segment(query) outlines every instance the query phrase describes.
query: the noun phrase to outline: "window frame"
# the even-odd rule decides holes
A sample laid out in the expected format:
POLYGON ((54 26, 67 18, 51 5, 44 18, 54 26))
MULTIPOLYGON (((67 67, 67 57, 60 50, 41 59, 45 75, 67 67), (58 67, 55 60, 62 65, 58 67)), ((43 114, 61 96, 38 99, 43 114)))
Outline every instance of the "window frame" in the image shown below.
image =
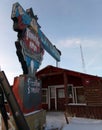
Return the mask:
MULTIPOLYGON (((73 84, 68 84, 67 87, 70 86, 72 87, 72 95, 71 96, 73 97, 69 97, 69 96, 68 94, 68 98, 73 98, 72 99, 71 105, 72 104, 87 104, 85 102, 81 103, 78 102, 78 97, 76 89, 80 88, 84 88, 84 86, 73 86, 73 84)), ((69 104, 70 104, 70 103, 69 102, 69 104)))
POLYGON ((42 88, 42 104, 47 104, 48 102, 48 89, 46 88, 42 88), (45 102, 43 101, 43 97, 47 99, 46 100, 45 102), (43 91, 46 91, 46 94, 43 95, 43 91))

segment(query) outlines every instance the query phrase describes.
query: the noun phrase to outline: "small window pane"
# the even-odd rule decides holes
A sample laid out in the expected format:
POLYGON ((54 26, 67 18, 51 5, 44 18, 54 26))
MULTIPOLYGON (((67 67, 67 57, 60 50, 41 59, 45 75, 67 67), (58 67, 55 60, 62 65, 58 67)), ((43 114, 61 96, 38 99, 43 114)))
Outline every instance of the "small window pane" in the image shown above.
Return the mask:
POLYGON ((59 89, 58 92, 58 98, 65 98, 64 89, 59 89))
POLYGON ((68 97, 71 98, 72 98, 72 86, 70 85, 66 88, 68 88, 68 97))
POLYGON ((51 89, 51 98, 55 98, 55 88, 53 86, 51 89))
POLYGON ((42 92, 42 103, 47 103, 47 95, 48 97, 47 92, 48 92, 47 89, 43 89, 42 92))

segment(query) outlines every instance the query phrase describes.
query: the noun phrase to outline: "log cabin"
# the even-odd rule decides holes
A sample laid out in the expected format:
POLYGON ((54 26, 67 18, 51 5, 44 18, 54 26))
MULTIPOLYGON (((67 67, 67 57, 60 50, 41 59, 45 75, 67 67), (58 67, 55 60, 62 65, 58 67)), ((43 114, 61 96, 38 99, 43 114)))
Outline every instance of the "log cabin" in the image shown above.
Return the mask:
POLYGON ((91 118, 102 119, 102 77, 92 75, 83 73, 77 72, 70 70, 65 69, 52 66, 49 65, 41 70, 38 71, 36 75, 41 80, 42 84, 42 107, 47 110, 58 111, 66 111, 69 116, 84 117, 91 118))

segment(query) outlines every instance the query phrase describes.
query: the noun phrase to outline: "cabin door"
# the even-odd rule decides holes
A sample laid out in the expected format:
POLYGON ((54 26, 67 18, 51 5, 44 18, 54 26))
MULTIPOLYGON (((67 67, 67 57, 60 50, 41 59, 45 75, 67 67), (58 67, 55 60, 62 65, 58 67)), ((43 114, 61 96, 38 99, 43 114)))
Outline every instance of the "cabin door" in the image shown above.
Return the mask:
POLYGON ((61 86, 49 86, 48 91, 49 89, 49 95, 48 93, 49 97, 49 101, 48 104, 49 110, 63 110, 64 109, 65 99, 64 88, 61 86))
POLYGON ((56 88, 57 96, 56 100, 57 98, 57 110, 65 110, 65 97, 64 88, 56 88))
POLYGON ((50 87, 50 103, 49 101, 50 105, 50 110, 56 110, 56 88, 54 87, 50 87))

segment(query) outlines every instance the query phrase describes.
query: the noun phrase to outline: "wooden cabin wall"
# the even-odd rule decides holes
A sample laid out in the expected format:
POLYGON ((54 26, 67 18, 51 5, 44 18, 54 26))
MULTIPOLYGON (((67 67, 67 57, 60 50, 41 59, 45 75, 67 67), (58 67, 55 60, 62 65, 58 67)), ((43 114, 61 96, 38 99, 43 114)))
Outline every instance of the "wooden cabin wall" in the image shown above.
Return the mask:
POLYGON ((56 85, 60 85, 64 84, 64 82, 63 75, 57 75, 53 76, 48 76, 41 78, 42 84, 42 88, 47 88, 49 86, 56 85))
POLYGON ((90 78, 86 80, 84 78, 84 84, 85 94, 87 105, 92 106, 102 106, 102 84, 100 79, 98 78, 90 78))

